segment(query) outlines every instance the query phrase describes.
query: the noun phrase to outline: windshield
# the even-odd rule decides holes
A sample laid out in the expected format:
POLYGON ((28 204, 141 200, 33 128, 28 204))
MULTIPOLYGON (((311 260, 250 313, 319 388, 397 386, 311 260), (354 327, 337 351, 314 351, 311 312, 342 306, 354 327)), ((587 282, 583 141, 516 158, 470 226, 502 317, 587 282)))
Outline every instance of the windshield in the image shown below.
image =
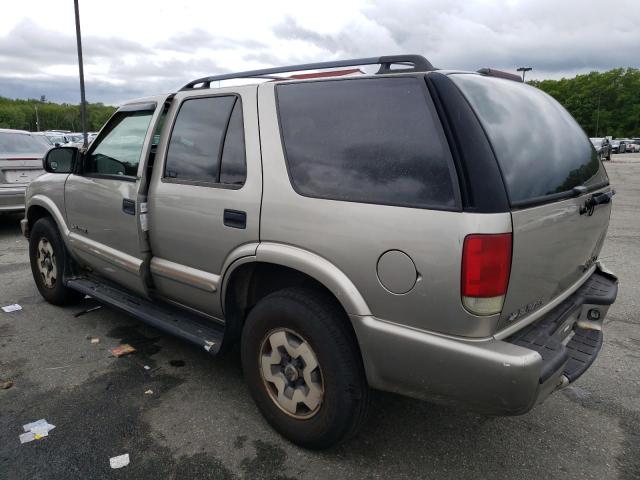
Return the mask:
POLYGON ((608 179, 596 152, 585 133, 569 113, 554 99, 540 90, 514 81, 469 74, 455 74, 450 77, 465 95, 478 116, 491 142, 498 160, 512 205, 520 205, 545 201, 545 197, 569 194, 574 187, 582 185, 593 188, 606 184, 608 179))
POLYGON ((38 140, 34 137, 28 134, 4 132, 0 132, 0 154, 36 154, 45 153, 49 147, 44 140, 38 140))

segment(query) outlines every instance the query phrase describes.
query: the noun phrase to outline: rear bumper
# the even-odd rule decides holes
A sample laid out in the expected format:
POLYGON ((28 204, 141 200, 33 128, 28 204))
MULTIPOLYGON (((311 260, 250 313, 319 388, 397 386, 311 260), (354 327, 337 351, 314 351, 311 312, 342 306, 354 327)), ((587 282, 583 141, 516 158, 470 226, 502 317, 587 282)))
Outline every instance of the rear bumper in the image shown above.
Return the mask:
POLYGON ((20 186, 16 187, 10 186, 12 187, 0 187, 0 212, 17 212, 25 210, 25 196, 26 186, 20 186))
POLYGON ((371 387, 440 403, 456 405, 491 415, 515 415, 525 413, 556 390, 574 381, 592 364, 602 345, 602 323, 609 305, 614 302, 617 294, 617 278, 597 271, 575 293, 537 322, 504 340, 488 339, 476 340, 448 337, 404 327, 369 316, 351 316, 363 357, 368 381, 371 387), (589 310, 599 311, 598 320, 587 319, 589 310))

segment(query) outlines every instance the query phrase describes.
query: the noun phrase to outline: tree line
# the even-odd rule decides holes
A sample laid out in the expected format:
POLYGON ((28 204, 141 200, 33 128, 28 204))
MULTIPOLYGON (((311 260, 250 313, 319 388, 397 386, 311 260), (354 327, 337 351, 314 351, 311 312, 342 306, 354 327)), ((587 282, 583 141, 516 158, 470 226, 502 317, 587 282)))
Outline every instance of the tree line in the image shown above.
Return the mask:
POLYGON ((553 80, 531 81, 527 83, 539 88, 552 96, 562 104, 578 122, 590 137, 612 136, 617 138, 640 137, 640 69, 634 68, 619 68, 604 72, 593 72, 559 80, 553 80))
MULTIPOLYGON (((8 128, 32 131, 57 130, 66 130, 77 132, 82 129, 79 105, 67 104, 60 104, 48 102, 44 96, 39 100, 34 99, 24 100, 0 97, 0 128, 8 128)), ((98 131, 115 111, 116 107, 105 105, 101 103, 87 103, 88 125, 88 131, 98 131)))
MULTIPOLYGON (((528 83, 543 90, 559 101, 575 118, 589 136, 640 137, 640 70, 636 68, 618 68, 605 72, 595 72, 557 80, 528 81, 528 83)), ((24 100, 16 100, 0 97, 0 128, 8 128, 38 131, 37 121, 39 120, 39 130, 81 130, 79 105, 48 103, 45 98, 24 100)), ((99 103, 87 103, 89 131, 98 131, 117 108, 99 103)))

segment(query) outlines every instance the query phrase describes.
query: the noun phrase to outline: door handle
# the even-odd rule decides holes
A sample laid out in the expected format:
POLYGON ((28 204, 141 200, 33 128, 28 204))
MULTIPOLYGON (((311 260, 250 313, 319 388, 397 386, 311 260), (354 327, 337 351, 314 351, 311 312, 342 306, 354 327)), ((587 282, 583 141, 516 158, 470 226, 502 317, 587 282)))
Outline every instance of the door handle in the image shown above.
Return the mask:
POLYGON ((224 225, 232 228, 245 229, 246 227, 246 212, 242 211, 226 209, 224 211, 223 221, 224 225))
POLYGON ((130 215, 135 215, 136 211, 135 207, 136 203, 134 200, 127 199, 125 198, 122 203, 122 211, 127 214, 130 215))

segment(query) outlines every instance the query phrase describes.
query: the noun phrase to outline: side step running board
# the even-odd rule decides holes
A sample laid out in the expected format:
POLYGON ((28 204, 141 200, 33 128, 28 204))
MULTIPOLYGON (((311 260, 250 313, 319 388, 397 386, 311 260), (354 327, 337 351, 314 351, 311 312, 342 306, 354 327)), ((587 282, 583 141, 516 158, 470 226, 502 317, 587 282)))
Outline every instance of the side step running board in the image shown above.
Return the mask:
POLYGON ((186 340, 199 346, 212 355, 217 354, 220 350, 224 336, 224 327, 197 315, 167 304, 160 306, 153 302, 131 294, 119 288, 84 277, 73 277, 65 280, 65 284, 70 288, 93 297, 100 302, 129 314, 156 328, 186 340))

